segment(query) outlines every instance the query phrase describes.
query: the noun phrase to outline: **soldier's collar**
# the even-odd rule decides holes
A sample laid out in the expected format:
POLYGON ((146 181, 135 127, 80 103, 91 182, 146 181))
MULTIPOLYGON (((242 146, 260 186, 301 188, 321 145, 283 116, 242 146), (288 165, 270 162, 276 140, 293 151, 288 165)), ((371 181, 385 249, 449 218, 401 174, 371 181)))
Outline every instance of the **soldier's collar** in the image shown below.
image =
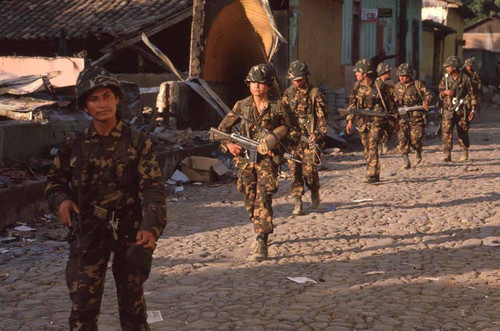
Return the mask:
MULTIPOLYGON (((110 134, 110 136, 118 138, 121 137, 122 132, 124 123, 121 119, 117 119, 117 123, 115 127, 113 129, 110 134)), ((92 137, 99 136, 93 124, 93 122, 91 122, 89 126, 89 127, 86 128, 84 132, 87 136, 88 137, 92 137)))

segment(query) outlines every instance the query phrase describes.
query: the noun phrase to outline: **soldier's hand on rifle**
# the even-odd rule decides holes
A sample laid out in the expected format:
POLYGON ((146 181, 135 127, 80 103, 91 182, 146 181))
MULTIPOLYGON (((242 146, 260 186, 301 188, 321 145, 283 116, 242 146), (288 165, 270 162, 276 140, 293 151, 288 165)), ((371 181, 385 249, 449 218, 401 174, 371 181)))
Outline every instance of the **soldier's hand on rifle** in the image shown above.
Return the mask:
POLYGON ((453 90, 444 90, 443 93, 444 96, 453 97, 455 93, 454 92, 453 90))
POLYGON ((59 217, 62 223, 67 226, 70 227, 72 226, 71 217, 71 212, 74 212, 79 213, 79 210, 77 204, 71 200, 65 200, 59 205, 58 214, 59 212, 59 217))
POLYGON ((429 105, 427 101, 424 101, 423 106, 424 106, 424 110, 427 111, 429 110, 429 105))
POLYGON ((309 143, 316 143, 317 139, 314 133, 310 135, 309 138, 309 143))
POLYGON ((151 232, 142 230, 137 233, 136 238, 136 244, 142 246, 146 249, 153 251, 156 245, 156 240, 154 236, 151 232))
POLYGON ((349 120, 347 123, 346 129, 346 133, 349 134, 351 134, 352 124, 352 120, 349 120))
POLYGON ((229 143, 227 146, 228 149, 231 154, 235 156, 240 154, 241 153, 242 147, 239 145, 235 143, 229 143))
POLYGON ((471 122, 475 116, 475 111, 474 109, 469 113, 468 117, 468 121, 471 122))

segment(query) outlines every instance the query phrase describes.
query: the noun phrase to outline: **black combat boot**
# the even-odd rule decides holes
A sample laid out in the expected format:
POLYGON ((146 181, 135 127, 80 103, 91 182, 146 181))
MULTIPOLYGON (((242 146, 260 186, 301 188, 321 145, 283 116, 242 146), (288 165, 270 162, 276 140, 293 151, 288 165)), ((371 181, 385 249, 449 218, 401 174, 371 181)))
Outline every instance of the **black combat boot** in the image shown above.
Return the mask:
POLYGON ((301 197, 295 197, 294 208, 294 209, 292 213, 294 215, 303 215, 303 206, 302 202, 301 197))
POLYGON ((421 163, 422 159, 422 149, 417 149, 415 152, 415 165, 417 165, 421 163))
POLYGON ((259 234, 256 238, 256 240, 254 244, 254 249, 252 253, 248 259, 248 261, 255 262, 260 262, 266 260, 268 257, 268 234, 259 234))
POLYGON ((319 189, 316 189, 311 191, 311 208, 314 209, 318 208, 320 203, 319 189))
POLYGON ((442 161, 447 162, 451 162, 451 150, 444 150, 444 158, 443 156, 442 161))
POLYGON ((409 169, 411 168, 411 164, 407 153, 406 153, 402 155, 403 157, 403 166, 402 164, 401 169, 409 169))

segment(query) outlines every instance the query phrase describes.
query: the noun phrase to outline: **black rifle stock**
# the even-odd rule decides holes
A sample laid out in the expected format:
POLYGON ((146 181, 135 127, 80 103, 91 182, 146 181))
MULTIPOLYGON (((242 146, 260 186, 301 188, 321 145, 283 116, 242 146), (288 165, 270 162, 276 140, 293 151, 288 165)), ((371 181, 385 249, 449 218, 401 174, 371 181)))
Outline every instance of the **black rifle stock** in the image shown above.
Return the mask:
MULTIPOLYGON (((250 162, 256 163, 258 154, 257 147, 259 146, 259 142, 236 133, 226 133, 214 128, 210 128, 210 140, 213 142, 223 141, 228 140, 236 143, 246 150, 248 159, 250 160, 250 162)), ((279 155, 285 159, 290 160, 297 163, 303 163, 299 160, 294 158, 292 154, 285 152, 278 152, 279 155)))

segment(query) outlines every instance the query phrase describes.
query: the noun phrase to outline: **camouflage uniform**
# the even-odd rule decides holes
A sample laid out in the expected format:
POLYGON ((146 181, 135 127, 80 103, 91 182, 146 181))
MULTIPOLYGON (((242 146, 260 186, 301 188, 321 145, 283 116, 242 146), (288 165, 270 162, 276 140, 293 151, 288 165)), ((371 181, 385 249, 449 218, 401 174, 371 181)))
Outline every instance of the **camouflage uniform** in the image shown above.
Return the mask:
MULTIPOLYGON (((450 152, 452 149, 453 127, 457 126, 457 132, 460 145, 466 154, 470 145, 468 133, 470 125, 468 117, 472 107, 476 105, 476 100, 471 82, 468 76, 460 72, 455 80, 451 74, 442 78, 439 85, 440 97, 443 101, 443 108, 442 129, 443 133, 442 142, 442 147, 446 154, 445 161, 451 160, 450 152), (447 83, 449 89, 455 92, 454 97, 447 97, 441 93, 446 90, 447 83), (458 111, 454 111, 458 104, 453 104, 454 99, 458 102, 463 99, 465 103, 459 107, 458 111)), ((457 69, 460 67, 460 60, 454 56, 450 56, 446 61, 443 66, 451 66, 457 69)))
MULTIPOLYGON (((77 234, 70 242, 69 258, 66 270, 66 279, 72 303, 72 308, 69 320, 70 330, 96 330, 108 262, 112 251, 115 252, 112 269, 116 284, 121 325, 124 330, 149 330, 143 286, 149 274, 149 268, 132 267, 127 261, 127 248, 134 244, 137 231, 149 231, 158 239, 166 223, 166 199, 161 172, 152 147, 152 142, 144 135, 119 120, 109 136, 99 136, 92 124, 81 132, 73 132, 65 138, 60 147, 47 177, 46 195, 51 210, 56 214, 61 203, 66 200, 71 200, 79 204, 81 220, 77 234), (117 228, 113 231, 110 221, 117 220, 117 228), (78 187, 80 188, 81 200, 79 201, 78 187)), ((106 72, 99 73, 87 71, 81 72, 77 86, 77 95, 82 96, 82 85, 86 85, 88 92, 95 87, 110 87, 119 92, 119 84, 106 72), (95 80, 85 81, 85 74, 95 80), (110 84, 106 84, 106 79, 112 80, 110 84)))
POLYGON ((470 58, 465 60, 465 62, 464 66, 468 66, 472 67, 470 73, 467 69, 463 69, 464 73, 468 75, 472 85, 474 94, 476 98, 476 111, 482 100, 482 81, 480 77, 478 72, 474 69, 474 65, 475 63, 474 58, 470 58))
MULTIPOLYGON (((257 163, 249 162, 242 151, 240 155, 234 156, 233 161, 234 165, 238 168, 238 174, 237 187, 239 192, 245 195, 245 207, 249 214, 250 221, 254 224, 254 229, 256 233, 261 234, 273 233, 273 226, 272 219, 273 215, 272 202, 272 196, 278 191, 277 171, 278 173, 278 161, 270 156, 266 155, 260 155, 257 163)), ((229 133, 234 125, 238 124, 242 120, 236 114, 242 115, 255 123, 260 127, 246 121, 241 122, 241 134, 249 138, 256 140, 263 139, 266 133, 261 127, 271 131, 283 125, 290 126, 290 119, 288 114, 283 108, 280 100, 276 100, 270 99, 268 107, 259 114, 256 104, 253 100, 253 96, 250 96, 245 99, 238 101, 233 108, 233 112, 229 112, 219 125, 219 130, 229 133)), ((246 82, 259 82, 259 79, 251 77, 252 69, 246 82)), ((221 145, 222 151, 227 151, 226 145, 221 145)), ((259 70, 263 67, 254 66, 252 70, 259 70)), ((267 83, 272 84, 272 81, 262 81, 267 83)))
MULTIPOLYGON (((366 164, 366 174, 368 182, 374 182, 379 181, 380 171, 378 148, 383 130, 387 128, 391 120, 381 117, 361 116, 347 115, 347 121, 351 120, 356 116, 356 124, 360 133, 361 141, 364 147, 364 152, 366 164)), ((356 109, 368 109, 376 111, 387 112, 392 113, 397 115, 397 110, 386 85, 380 80, 376 80, 370 85, 365 85, 357 81, 354 85, 350 93, 349 103, 348 108, 356 109), (385 108, 380 98, 378 90, 382 96, 387 110, 385 108)), ((368 73, 372 72, 371 64, 368 60, 364 59, 357 62, 355 70, 368 73)))
MULTIPOLYGON (((315 147, 310 147, 308 140, 311 134, 315 135, 317 144, 321 144, 324 140, 327 130, 327 124, 326 120, 327 108, 324 97, 317 88, 308 83, 305 91, 300 91, 296 86, 291 86, 284 92, 283 103, 290 115, 293 129, 290 132, 290 140, 293 142, 291 148, 295 157, 301 160, 305 164, 301 164, 291 161, 288 162, 292 179, 291 191, 293 196, 299 198, 304 194, 304 182, 311 191, 317 193, 320 187, 318 171, 315 163, 320 156, 320 149, 315 147)), ((309 71, 304 63, 300 61, 294 61, 290 66, 288 73, 288 78, 293 80, 309 77, 309 71)))
MULTIPOLYGON (((410 149, 410 144, 416 150, 417 160, 419 164, 421 157, 421 153, 423 146, 422 141, 425 131, 425 111, 410 111, 407 117, 402 117, 399 122, 400 124, 400 130, 398 131, 399 147, 401 153, 405 156, 405 161, 410 149)), ((409 107, 419 105, 423 105, 424 101, 429 105, 432 101, 432 96, 421 81, 411 79, 409 83, 405 84, 401 82, 396 83, 393 93, 393 96, 398 107, 409 107)), ((399 66, 397 75, 413 77, 413 70, 409 64, 404 63, 399 66)))
MULTIPOLYGON (((383 62, 377 65, 377 74, 382 82, 387 85, 388 89, 390 95, 392 95, 394 87, 394 83, 391 79, 387 79, 383 80, 380 76, 390 72, 392 69, 389 64, 383 62)), ((392 131, 389 127, 382 131, 382 136, 380 140, 381 155, 387 153, 388 149, 388 142, 390 137, 392 133, 392 131)))

